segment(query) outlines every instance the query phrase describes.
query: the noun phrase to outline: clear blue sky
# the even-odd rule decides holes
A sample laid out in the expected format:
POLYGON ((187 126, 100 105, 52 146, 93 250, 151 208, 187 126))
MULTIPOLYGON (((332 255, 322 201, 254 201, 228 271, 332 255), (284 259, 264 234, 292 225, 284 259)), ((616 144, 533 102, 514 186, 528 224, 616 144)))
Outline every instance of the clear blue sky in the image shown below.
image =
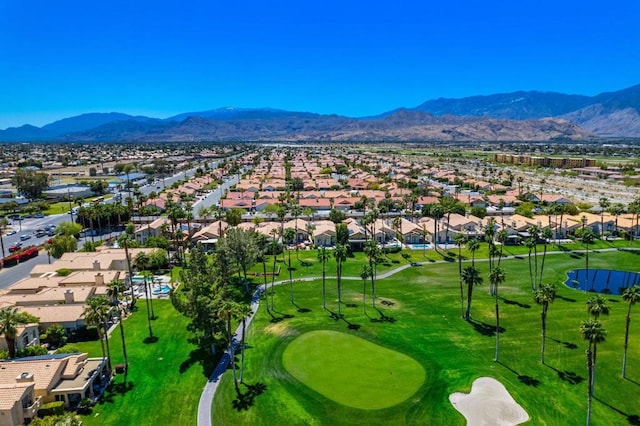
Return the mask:
POLYGON ((358 116, 377 114, 400 106, 413 107, 428 99, 525 90, 538 90, 591 95, 640 84, 640 4, 637 0, 581 1, 543 0, 435 1, 313 1, 113 0, 0 0, 0 129, 29 123, 39 126, 61 118, 86 112, 119 112, 164 117, 183 112, 206 110, 224 106, 267 107, 358 116))

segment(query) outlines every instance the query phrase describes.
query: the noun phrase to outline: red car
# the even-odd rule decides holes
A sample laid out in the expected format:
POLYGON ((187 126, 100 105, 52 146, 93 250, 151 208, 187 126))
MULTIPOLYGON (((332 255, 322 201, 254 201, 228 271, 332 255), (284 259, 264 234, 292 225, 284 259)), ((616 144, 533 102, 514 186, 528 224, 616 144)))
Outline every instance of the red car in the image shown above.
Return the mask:
POLYGON ((20 243, 15 243, 9 247, 9 252, 11 253, 19 251, 22 247, 22 244, 20 243))

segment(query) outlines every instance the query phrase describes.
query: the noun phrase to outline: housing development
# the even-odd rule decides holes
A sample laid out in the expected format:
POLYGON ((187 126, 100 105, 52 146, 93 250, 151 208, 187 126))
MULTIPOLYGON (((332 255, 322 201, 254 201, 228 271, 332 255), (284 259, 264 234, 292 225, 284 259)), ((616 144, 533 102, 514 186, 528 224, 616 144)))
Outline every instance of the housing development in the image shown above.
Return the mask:
POLYGON ((637 256, 640 251, 640 164, 635 143, 537 143, 524 150, 520 143, 201 143, 193 144, 4 144, 0 160, 0 425, 30 424, 52 416, 79 416, 84 424, 466 424, 578 424, 586 417, 602 424, 640 424, 640 332, 636 323, 640 286, 637 256))

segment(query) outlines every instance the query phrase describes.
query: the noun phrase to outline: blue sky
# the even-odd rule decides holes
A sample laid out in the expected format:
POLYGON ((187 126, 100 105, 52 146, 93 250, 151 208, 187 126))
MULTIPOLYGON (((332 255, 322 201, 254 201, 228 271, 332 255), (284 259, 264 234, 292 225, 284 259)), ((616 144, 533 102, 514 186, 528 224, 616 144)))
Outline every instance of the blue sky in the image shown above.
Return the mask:
POLYGON ((121 112, 159 117, 226 106, 275 108, 357 116, 377 114, 400 106, 413 107, 429 99, 525 90, 555 91, 590 95, 640 84, 640 5, 637 0, 577 1, 425 1, 294 1, 128 0, 91 1, 83 0, 0 0, 0 129, 29 123, 40 126, 57 119, 86 112, 121 112))

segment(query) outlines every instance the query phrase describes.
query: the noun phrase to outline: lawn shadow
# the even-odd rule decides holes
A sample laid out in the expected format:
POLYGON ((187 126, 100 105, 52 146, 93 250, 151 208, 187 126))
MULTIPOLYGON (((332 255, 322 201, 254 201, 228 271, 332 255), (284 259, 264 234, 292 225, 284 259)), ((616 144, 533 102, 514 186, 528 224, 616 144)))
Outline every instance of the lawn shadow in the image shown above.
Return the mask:
POLYGON ((202 372, 205 377, 209 377, 213 371, 217 363, 217 357, 212 356, 210 348, 206 346, 202 346, 191 351, 188 358, 179 365, 179 374, 183 374, 191 368, 195 364, 200 364, 202 367, 202 372))
POLYGON ((507 299, 503 297, 500 297, 500 298, 505 304, 510 305, 515 305, 521 308, 526 309, 530 309, 531 307, 531 305, 524 303, 524 304, 520 302, 512 300, 507 299))
POLYGON ((255 398, 265 392, 268 386, 260 382, 252 385, 248 385, 243 383, 247 388, 246 392, 238 394, 237 397, 232 403, 233 408, 238 411, 248 410, 254 403, 255 398))
POLYGON ((303 267, 310 267, 314 265, 310 262, 304 261, 300 261, 300 265, 303 267))
POLYGON ((568 349, 573 350, 577 349, 579 347, 574 343, 570 342, 562 341, 559 340, 554 338, 550 338, 551 340, 564 346, 568 349))
POLYGON ((636 414, 628 414, 604 401, 596 396, 594 396, 594 399, 602 404, 607 407, 619 414, 626 417, 629 425, 638 425, 640 426, 640 415, 636 414))
POLYGON ((546 364, 546 366, 555 371, 560 379, 572 385, 576 385, 582 383, 586 379, 572 371, 561 371, 550 365, 546 364))
POLYGON ((541 382, 533 377, 526 375, 522 375, 513 369, 502 362, 498 361, 497 363, 501 365, 516 375, 518 380, 522 383, 528 386, 537 387, 541 384, 541 382))
MULTIPOLYGON (((371 322, 376 322, 380 323, 382 322, 395 323, 397 320, 393 317, 387 315, 377 307, 372 308, 377 311, 380 316, 379 318, 371 318, 371 322)), ((384 304, 383 302, 380 303, 384 304)), ((392 305, 392 302, 388 302, 391 303, 392 305)))
POLYGON ((105 391, 97 403, 101 405, 108 403, 114 403, 114 397, 125 394, 132 390, 135 386, 134 383, 125 379, 123 382, 117 383, 113 381, 108 385, 105 391))
POLYGON ((636 385, 640 386, 640 383, 634 380, 627 377, 624 377, 624 380, 626 380, 636 385))
MULTIPOLYGON (((482 322, 471 319, 470 318, 467 322, 473 326, 474 330, 481 334, 485 336, 491 337, 495 336, 496 329, 495 325, 492 325, 482 322)), ((499 333, 503 333, 507 330, 503 327, 499 327, 499 333)))
POLYGON ((556 294, 556 296, 555 297, 568 302, 576 302, 576 299, 571 298, 556 294))
POLYGON ((157 343, 159 339, 157 336, 147 336, 143 341, 144 344, 150 344, 157 343))

